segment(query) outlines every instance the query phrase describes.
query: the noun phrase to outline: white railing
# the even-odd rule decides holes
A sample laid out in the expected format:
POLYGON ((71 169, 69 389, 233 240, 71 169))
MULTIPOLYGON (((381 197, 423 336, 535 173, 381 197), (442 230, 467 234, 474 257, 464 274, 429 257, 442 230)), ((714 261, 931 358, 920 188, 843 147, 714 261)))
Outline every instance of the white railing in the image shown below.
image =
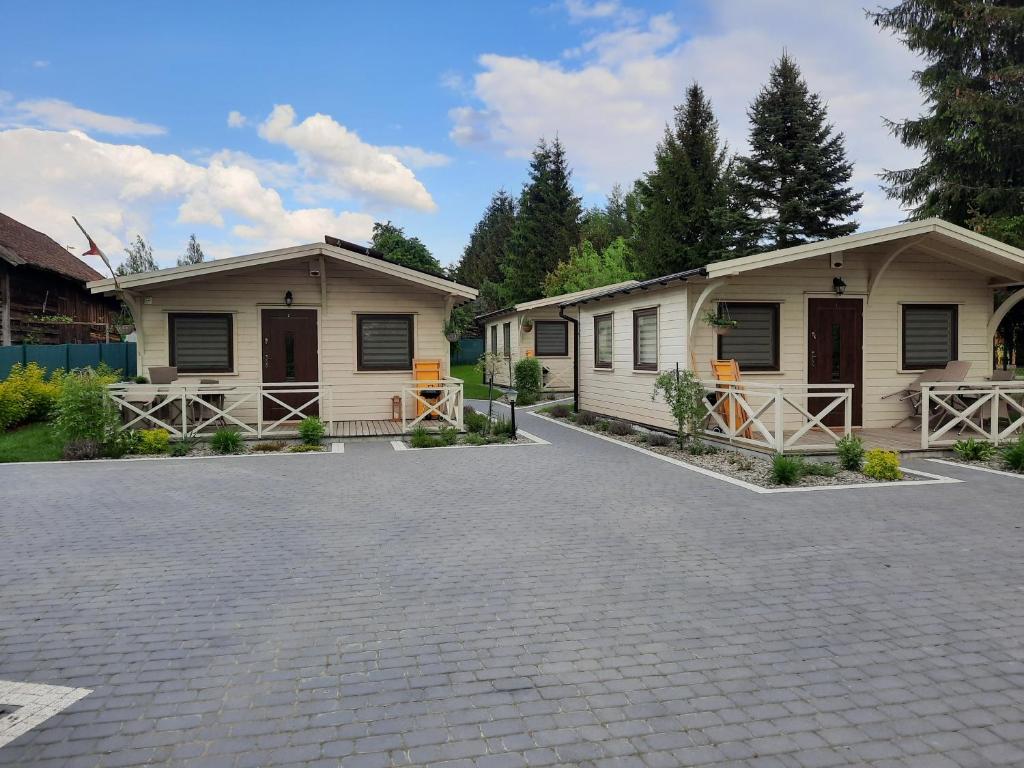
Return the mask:
POLYGON ((964 435, 983 438, 997 445, 1012 439, 1019 433, 1024 433, 1024 382, 1002 381, 953 383, 921 383, 921 445, 923 449, 948 446, 964 435))
POLYGON ((421 423, 428 419, 441 421, 460 430, 463 428, 463 382, 457 378, 445 377, 437 380, 421 380, 405 383, 401 390, 402 431, 404 433, 417 426, 425 426, 421 423), (415 416, 410 414, 415 409, 415 416))
POLYGON ((708 379, 702 382, 708 393, 705 403, 707 408, 705 428, 712 436, 717 434, 736 444, 768 449, 781 453, 793 449, 826 449, 834 446, 835 441, 852 431, 853 384, 768 384, 745 381, 736 383, 708 379), (812 430, 819 430, 831 439, 826 443, 801 443, 812 430), (826 425, 826 417, 835 413, 843 413, 843 426, 826 425))
POLYGON ((176 438, 203 436, 225 426, 236 427, 244 434, 260 438, 267 436, 285 436, 297 434, 293 422, 302 420, 315 405, 316 411, 329 425, 333 406, 333 386, 311 382, 260 384, 196 384, 176 383, 161 385, 119 383, 108 386, 108 393, 114 405, 121 409, 123 420, 122 429, 163 428, 176 438), (281 410, 268 418, 265 414, 266 404, 281 410), (296 404, 285 402, 292 398, 296 404))

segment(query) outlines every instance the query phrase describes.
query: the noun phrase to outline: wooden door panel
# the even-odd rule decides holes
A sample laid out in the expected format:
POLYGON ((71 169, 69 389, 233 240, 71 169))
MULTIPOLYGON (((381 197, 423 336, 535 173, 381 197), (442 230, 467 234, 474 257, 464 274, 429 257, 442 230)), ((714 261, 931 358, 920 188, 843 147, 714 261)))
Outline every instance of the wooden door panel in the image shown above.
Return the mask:
MULTIPOLYGON (((863 357, 863 302, 860 298, 842 299, 810 298, 808 302, 808 339, 807 378, 808 384, 853 384, 852 411, 853 425, 862 425, 863 357)), ((844 409, 838 406, 823 421, 830 426, 842 426, 844 419, 844 409)), ((809 404, 811 413, 816 413, 828 405, 829 399, 811 398, 809 404)))
MULTIPOLYGON (((264 309, 262 313, 262 381, 278 388, 286 388, 291 384, 299 385, 319 382, 317 319, 315 310, 287 309, 264 309)), ((300 407, 316 394, 312 392, 274 393, 276 398, 294 407, 300 407)), ((274 421, 283 417, 288 413, 287 409, 265 396, 263 407, 264 420, 274 421)), ((300 411, 305 416, 319 415, 319 409, 315 402, 300 411)), ((300 389, 310 389, 310 387, 296 386, 300 389)))

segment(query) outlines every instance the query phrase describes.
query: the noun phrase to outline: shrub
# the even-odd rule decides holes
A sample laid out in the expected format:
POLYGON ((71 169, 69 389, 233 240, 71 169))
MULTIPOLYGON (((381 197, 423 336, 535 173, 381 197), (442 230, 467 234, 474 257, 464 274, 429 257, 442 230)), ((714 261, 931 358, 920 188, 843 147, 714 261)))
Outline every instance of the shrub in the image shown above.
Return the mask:
POLYGON ((525 357, 516 362, 514 370, 515 387, 518 393, 516 404, 526 406, 536 403, 540 396, 542 388, 542 367, 539 360, 534 357, 525 357))
POLYGON ((168 453, 170 449, 170 443, 169 434, 166 429, 159 428, 154 429, 147 429, 138 431, 138 444, 135 448, 134 452, 147 455, 168 453))
POLYGON ((649 446, 660 447, 667 446, 675 442, 674 438, 664 433, 658 432, 651 432, 645 437, 649 446))
POLYGON ((186 456, 190 453, 196 442, 195 438, 186 438, 172 443, 170 447, 170 455, 174 457, 181 457, 186 456))
POLYGON ((137 384, 149 384, 148 378, 142 375, 138 375, 133 377, 132 381, 137 384))
POLYGON ((1024 435, 1021 435, 1016 442, 1003 449, 1001 453, 1001 457, 1005 464, 1013 471, 1024 473, 1024 435))
POLYGON ((44 369, 34 362, 24 366, 17 364, 13 366, 7 379, 0 383, 0 432, 22 424, 48 419, 51 414, 59 395, 64 374, 62 370, 56 371, 47 379, 44 369))
POLYGON ((303 419, 298 426, 298 434, 306 445, 319 446, 325 434, 325 425, 317 416, 310 416, 303 419))
POLYGON ((630 435, 634 433, 634 428, 630 423, 620 420, 611 420, 608 425, 608 432, 613 435, 622 436, 630 435))
POLYGON ((214 433, 211 439, 211 447, 214 452, 220 454, 233 454, 241 451, 243 442, 241 434, 236 428, 221 428, 214 433))
POLYGON ((610 425, 610 421, 606 419, 600 419, 594 424, 594 428, 598 431, 604 432, 608 431, 610 425))
POLYGON ((457 444, 459 433, 455 427, 449 427, 443 426, 439 428, 438 437, 442 444, 446 446, 451 446, 457 444))
POLYGON ((959 440, 954 443, 953 448, 954 452, 963 460, 968 461, 987 461, 992 458, 996 453, 996 448, 989 442, 976 440, 972 437, 965 440, 959 440))
POLYGON ((829 462, 808 462, 804 464, 803 473, 808 476, 834 477, 839 473, 839 468, 836 464, 829 462))
POLYGON ((551 405, 547 412, 551 417, 563 419, 569 417, 572 412, 571 408, 567 405, 563 403, 551 405))
POLYGON ((866 453, 863 474, 876 480, 889 481, 901 480, 904 476, 899 467, 899 458, 896 452, 879 449, 872 449, 866 453))
POLYGON ((417 426, 410 435, 410 443, 413 448, 430 448, 439 447, 443 444, 438 436, 430 434, 423 426, 417 426))
POLYGON ((661 393, 677 424, 678 440, 681 446, 691 439, 698 437, 703 432, 702 425, 708 411, 705 403, 706 389, 692 370, 677 370, 673 372, 662 372, 656 378, 651 396, 652 402, 661 393))
POLYGON ((491 426, 491 433, 496 436, 501 436, 511 438, 513 435, 512 425, 510 420, 499 418, 494 420, 491 426))
POLYGON ((486 415, 472 410, 467 409, 464 414, 464 423, 466 430, 470 433, 481 434, 485 434, 488 430, 489 423, 486 415))
POLYGON ((53 421, 56 433, 65 445, 75 444, 68 453, 79 455, 93 451, 98 455, 108 448, 112 454, 123 455, 130 447, 131 435, 119 436, 121 424, 120 414, 108 397, 106 387, 116 380, 116 376, 102 366, 98 369, 80 369, 62 377, 59 393, 55 404, 53 421))
POLYGON ((65 442, 62 451, 62 457, 67 460, 74 460, 95 459, 100 457, 103 452, 103 445, 95 440, 87 439, 78 439, 65 442))
POLYGON ((837 440, 836 447, 840 466, 844 469, 852 471, 859 471, 863 465, 865 452, 862 440, 857 436, 853 434, 849 434, 837 440))
POLYGON ((482 434, 476 433, 468 433, 463 438, 463 443, 469 445, 475 446, 486 445, 488 441, 482 434))
POLYGON ((716 454, 719 450, 714 446, 706 443, 699 439, 691 439, 682 443, 680 447, 684 449, 690 454, 695 456, 716 454))
POLYGON ((780 485, 792 485, 797 483, 803 475, 805 467, 802 459, 798 457, 788 456, 781 454, 775 454, 773 458, 770 473, 770 478, 773 483, 780 485))
POLYGON ((754 461, 750 458, 742 454, 735 452, 731 452, 727 459, 732 464, 738 469, 744 471, 748 471, 753 469, 755 465, 754 461))
POLYGON ((263 441, 255 443, 251 447, 252 452, 276 452, 285 448, 287 444, 283 441, 277 440, 279 441, 263 441))
POLYGON ((299 453, 306 452, 318 452, 322 451, 322 446, 318 443, 314 444, 306 443, 302 443, 298 444, 294 444, 288 447, 289 452, 299 453))
POLYGON ((576 423, 583 426, 592 426, 596 424, 598 420, 597 415, 589 411, 579 411, 576 416, 576 423))

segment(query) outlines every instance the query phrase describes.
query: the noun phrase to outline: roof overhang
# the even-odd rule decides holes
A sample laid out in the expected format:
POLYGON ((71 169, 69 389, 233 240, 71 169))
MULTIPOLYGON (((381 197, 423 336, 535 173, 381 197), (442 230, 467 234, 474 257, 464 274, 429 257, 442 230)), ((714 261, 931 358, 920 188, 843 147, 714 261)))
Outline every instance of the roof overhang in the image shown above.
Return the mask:
POLYGON ((637 286, 639 282, 634 279, 621 282, 584 290, 552 296, 521 303, 478 315, 475 319, 478 323, 504 315, 550 307, 569 306, 577 300, 596 295, 602 295, 608 292, 622 288, 637 286))
POLYGON ((670 274, 639 282, 634 281, 630 284, 621 284, 617 286, 611 286, 600 292, 592 292, 586 296, 563 302, 560 306, 565 307, 576 306, 617 296, 630 294, 637 291, 641 292, 668 286, 676 282, 686 282, 691 279, 706 277, 707 273, 705 267, 670 274))
POLYGON ((322 256, 394 277, 398 279, 469 301, 475 299, 478 294, 476 289, 439 277, 408 268, 369 254, 329 244, 314 243, 300 246, 209 261, 196 264, 118 277, 116 287, 113 278, 88 282, 87 286, 92 293, 107 293, 120 289, 130 291, 159 287, 173 283, 198 279, 242 269, 270 265, 305 258, 322 256))

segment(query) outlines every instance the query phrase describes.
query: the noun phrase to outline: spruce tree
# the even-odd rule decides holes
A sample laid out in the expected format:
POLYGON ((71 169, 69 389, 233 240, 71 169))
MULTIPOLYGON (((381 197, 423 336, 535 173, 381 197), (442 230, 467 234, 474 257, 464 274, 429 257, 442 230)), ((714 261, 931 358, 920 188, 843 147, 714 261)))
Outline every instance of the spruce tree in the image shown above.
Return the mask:
POLYGON ((926 101, 927 111, 919 118, 886 122, 902 143, 922 152, 922 163, 914 168, 886 171, 883 176, 889 194, 911 209, 911 218, 937 216, 959 225, 968 226, 1015 245, 1024 246, 1024 2, 1017 0, 990 0, 966 3, 941 0, 905 0, 893 7, 869 13, 876 25, 896 33, 908 47, 924 59, 925 67, 913 75, 926 101))
POLYGON ((485 281, 500 282, 502 278, 501 266, 515 225, 516 213, 516 200, 503 189, 495 193, 481 219, 475 226, 455 271, 455 279, 467 285, 479 288, 485 281))
POLYGON ((119 276, 154 271, 159 268, 154 258, 151 246, 143 239, 141 235, 137 234, 135 240, 125 250, 126 256, 124 260, 115 270, 119 276))
POLYGON ((177 262, 178 266, 184 266, 193 264, 202 263, 205 259, 204 253, 199 243, 195 234, 191 235, 184 254, 178 258, 177 262))
POLYGON ((737 195, 745 217, 743 231, 744 249, 754 251, 788 247, 808 242, 850 234, 858 228, 856 223, 847 219, 861 208, 861 193, 855 193, 849 185, 853 167, 846 159, 844 134, 835 132, 827 120, 827 110, 819 95, 811 93, 794 60, 784 53, 772 68, 769 81, 756 98, 748 112, 751 127, 750 154, 737 160, 737 195))
POLYGON ((631 230, 628 214, 627 196, 619 184, 614 184, 603 207, 594 206, 584 211, 581 220, 581 241, 589 241, 597 252, 602 252, 619 238, 628 238, 631 230))
POLYGON ((698 267, 727 255, 731 242, 729 195, 731 168, 726 146, 719 139, 718 124, 709 101, 701 87, 695 83, 687 89, 685 103, 676 107, 673 124, 666 127, 665 134, 655 153, 655 167, 636 183, 634 192, 636 209, 633 244, 637 269, 647 278, 698 267))
POLYGON ((570 248, 579 243, 581 205, 571 186, 571 174, 563 145, 557 138, 549 144, 542 139, 532 154, 529 179, 520 196, 519 210, 503 269, 504 278, 503 293, 507 301, 514 303, 540 298, 543 294, 545 276, 561 262, 569 258, 570 248))

